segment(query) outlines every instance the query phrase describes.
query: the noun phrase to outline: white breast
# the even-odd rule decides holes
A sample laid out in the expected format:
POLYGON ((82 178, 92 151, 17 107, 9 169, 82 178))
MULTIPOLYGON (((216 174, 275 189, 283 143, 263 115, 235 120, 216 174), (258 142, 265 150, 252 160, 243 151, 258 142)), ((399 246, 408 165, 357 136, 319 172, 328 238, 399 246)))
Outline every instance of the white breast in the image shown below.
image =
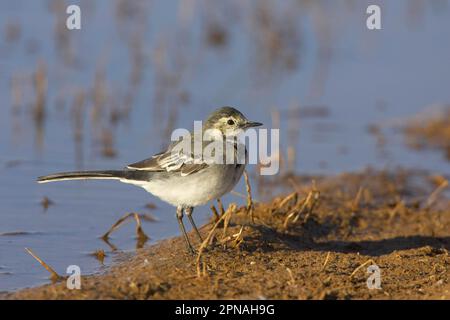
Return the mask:
POLYGON ((144 189, 162 200, 176 206, 191 206, 193 207, 207 203, 207 202, 221 197, 232 190, 239 180, 242 175, 245 165, 241 165, 237 168, 233 165, 213 165, 192 175, 184 176, 174 173, 170 179, 156 179, 140 184, 144 189))

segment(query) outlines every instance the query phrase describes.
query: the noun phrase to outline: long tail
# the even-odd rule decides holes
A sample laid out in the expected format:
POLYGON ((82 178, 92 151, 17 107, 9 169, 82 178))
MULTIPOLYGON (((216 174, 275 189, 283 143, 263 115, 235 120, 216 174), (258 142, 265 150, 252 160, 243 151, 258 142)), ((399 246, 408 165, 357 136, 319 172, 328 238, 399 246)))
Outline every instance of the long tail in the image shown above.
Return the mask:
POLYGON ((129 180, 145 180, 145 176, 141 174, 140 176, 133 171, 125 170, 110 170, 108 171, 86 171, 72 172, 58 173, 40 177, 37 180, 38 183, 45 183, 57 181, 72 180, 78 180, 101 179, 129 180))

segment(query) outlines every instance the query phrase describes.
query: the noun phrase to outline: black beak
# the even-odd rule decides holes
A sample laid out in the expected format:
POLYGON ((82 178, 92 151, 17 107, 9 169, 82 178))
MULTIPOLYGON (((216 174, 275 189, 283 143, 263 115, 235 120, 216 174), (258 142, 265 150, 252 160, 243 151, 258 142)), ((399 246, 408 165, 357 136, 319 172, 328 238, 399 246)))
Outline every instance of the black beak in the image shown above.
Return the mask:
POLYGON ((257 122, 253 122, 249 121, 245 123, 244 128, 246 129, 248 128, 261 126, 264 124, 257 122))

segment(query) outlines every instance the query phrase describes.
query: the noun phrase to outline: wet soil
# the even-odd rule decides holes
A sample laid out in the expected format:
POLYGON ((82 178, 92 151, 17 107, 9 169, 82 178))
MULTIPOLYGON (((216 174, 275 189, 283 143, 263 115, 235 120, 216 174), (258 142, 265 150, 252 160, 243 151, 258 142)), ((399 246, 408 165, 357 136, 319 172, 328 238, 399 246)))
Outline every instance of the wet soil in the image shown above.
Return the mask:
MULTIPOLYGON (((132 255, 122 254, 113 266, 101 275, 83 276, 81 290, 67 290, 65 281, 5 294, 0 298, 13 299, 266 299, 450 299, 450 202, 445 194, 448 190, 445 177, 433 175, 427 172, 410 171, 399 169, 394 172, 367 170, 357 173, 347 173, 332 177, 310 177, 290 175, 266 183, 270 190, 280 190, 281 196, 273 195, 268 203, 254 203, 253 213, 244 206, 229 208, 217 225, 214 220, 200 229, 205 239, 215 224, 217 226, 200 258, 187 254, 182 237, 164 240, 153 246, 141 249, 132 255), (368 281, 373 289, 368 289, 367 280, 372 275, 367 269, 371 264, 379 267, 381 289, 373 288, 376 282, 368 281)), ((195 234, 190 233, 191 239, 196 239, 195 234)))

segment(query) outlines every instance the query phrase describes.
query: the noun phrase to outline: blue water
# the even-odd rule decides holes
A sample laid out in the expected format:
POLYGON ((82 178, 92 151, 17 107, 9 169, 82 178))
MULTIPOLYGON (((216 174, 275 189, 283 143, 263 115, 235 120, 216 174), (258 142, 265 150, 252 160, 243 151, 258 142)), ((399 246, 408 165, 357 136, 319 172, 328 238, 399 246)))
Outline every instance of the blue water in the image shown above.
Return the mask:
MULTIPOLYGON (((103 268, 90 253, 101 248, 107 252, 106 266, 115 257, 112 248, 97 238, 126 212, 151 213, 161 221, 154 223, 144 223, 144 229, 151 239, 147 244, 179 234, 173 209, 138 188, 114 182, 66 182, 57 184, 37 185, 34 178, 48 173, 78 169, 120 168, 160 151, 172 129, 178 127, 191 127, 194 120, 200 120, 217 106, 228 105, 237 106, 248 118, 265 123, 267 128, 277 127, 277 113, 281 118, 281 147, 284 155, 288 147, 296 148, 295 169, 300 173, 330 174, 372 166, 382 168, 409 167, 449 174, 449 165, 440 153, 409 151, 396 127, 404 120, 428 107, 450 103, 450 9, 448 1, 245 1, 110 1, 52 1, 0 0, 0 229, 0 291, 32 286, 48 282, 48 274, 23 248, 29 247, 62 275, 70 264, 80 265, 83 274, 97 272, 103 268), (41 124, 33 119, 32 110, 37 97, 30 77, 41 63, 46 66, 45 121, 41 124), (65 31, 65 8, 69 4, 80 4, 82 12, 82 30, 65 31), (365 27, 365 8, 374 2, 382 7, 382 30, 370 31, 365 27), (92 92, 97 74, 104 74, 104 103, 98 121, 93 120, 94 99, 92 92), (81 91, 85 96, 81 115, 82 141, 75 142, 75 97, 81 91), (291 115, 299 107, 324 107, 329 113, 321 117, 295 117, 291 115), (115 157, 102 156, 101 133, 104 129, 111 131, 115 157), (109 120, 112 108, 125 109, 129 105, 129 115, 113 126, 109 120), (217 46, 206 43, 206 30, 212 25, 221 26, 217 46), (376 139, 367 129, 370 124, 380 125, 386 143, 380 147, 376 139), (17 78, 20 96, 16 109, 11 84, 17 78), (45 195, 55 203, 46 210, 39 204, 45 195), (134 81, 133 68, 135 61, 141 77, 134 81), (144 206, 151 201, 157 209, 148 209, 144 206), (264 15, 270 16, 268 25, 264 23, 264 15)), ((129 224, 113 234, 111 241, 119 250, 133 251, 136 246, 133 223, 129 224)), ((196 220, 204 223, 210 214, 208 206, 196 208, 196 220)), ((245 203, 240 197, 230 194, 223 201, 245 203)), ((235 191, 245 193, 242 182, 235 191)))

